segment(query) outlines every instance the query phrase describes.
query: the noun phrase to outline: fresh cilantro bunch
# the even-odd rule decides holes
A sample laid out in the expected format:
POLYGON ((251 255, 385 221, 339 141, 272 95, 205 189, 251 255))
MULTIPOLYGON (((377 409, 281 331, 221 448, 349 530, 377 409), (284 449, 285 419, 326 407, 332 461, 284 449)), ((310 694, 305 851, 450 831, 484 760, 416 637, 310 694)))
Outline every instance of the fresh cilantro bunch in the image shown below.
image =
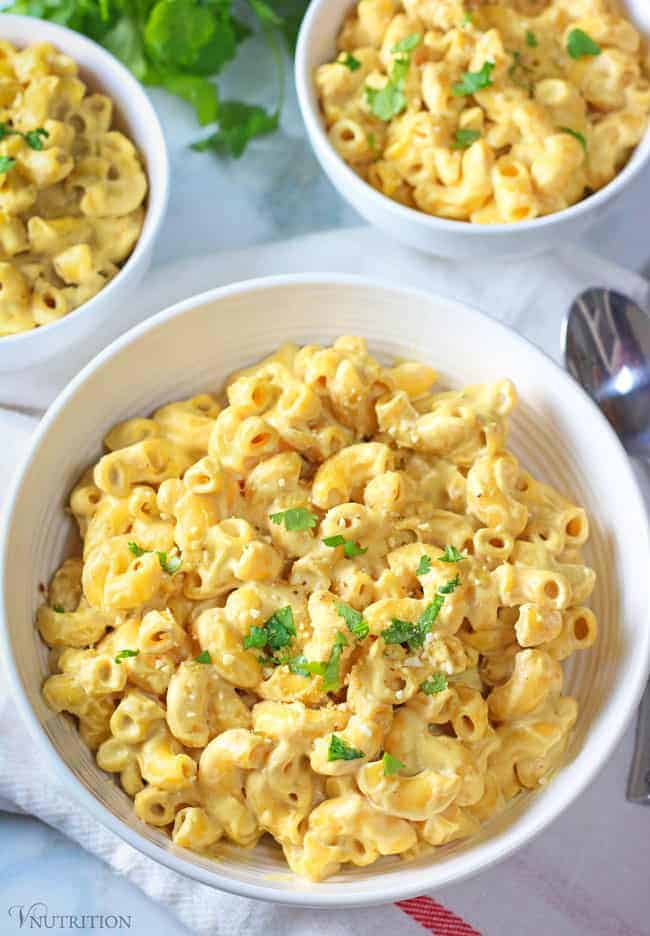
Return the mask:
POLYGON ((270 112, 260 106, 237 100, 220 100, 215 78, 236 55, 239 46, 253 31, 246 19, 239 16, 240 12, 252 22, 256 21, 272 47, 278 64, 280 90, 284 83, 284 58, 275 38, 282 32, 292 48, 308 0, 256 0, 247 0, 248 6, 234 12, 232 0, 15 0, 4 12, 29 15, 59 23, 88 36, 116 56, 146 85, 161 87, 188 102, 194 109, 200 125, 219 124, 214 133, 193 145, 196 150, 211 149, 222 155, 240 156, 253 138, 272 132, 278 126, 282 95, 279 91, 277 108, 270 112))

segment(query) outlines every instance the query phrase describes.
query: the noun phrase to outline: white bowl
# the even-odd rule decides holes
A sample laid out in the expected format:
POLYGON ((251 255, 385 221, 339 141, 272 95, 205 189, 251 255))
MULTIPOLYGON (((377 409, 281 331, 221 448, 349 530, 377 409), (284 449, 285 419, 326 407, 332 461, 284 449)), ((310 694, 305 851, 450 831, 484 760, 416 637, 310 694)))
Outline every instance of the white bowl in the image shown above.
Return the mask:
MULTIPOLYGON (((320 110, 314 79, 315 70, 322 64, 333 60, 336 54, 336 38, 346 16, 358 0, 312 0, 301 27, 295 57, 295 79, 300 107, 310 140, 320 164, 341 195, 366 219, 401 242, 432 254, 460 259, 492 258, 526 256, 574 242, 593 224, 602 218, 650 159, 650 129, 625 167, 603 190, 560 212, 529 221, 507 224, 482 225, 439 218, 400 204, 379 192, 363 180, 340 156, 329 141, 320 110)), ((634 14, 640 28, 650 29, 647 0, 628 0, 628 9, 634 14)))
POLYGON ((0 337, 0 373, 24 369, 66 353, 76 347, 106 319, 119 316, 120 308, 143 277, 149 266, 155 240, 164 217, 169 194, 169 162, 162 129, 152 104, 140 83, 115 57, 94 42, 67 28, 31 17, 3 13, 0 17, 0 38, 20 47, 37 42, 49 42, 76 61, 80 70, 80 76, 93 91, 100 91, 110 96, 115 106, 116 125, 130 136, 144 159, 149 185, 144 226, 134 250, 118 274, 98 294, 75 310, 52 323, 15 335, 0 337))
MULTIPOLYGON (((450 300, 339 275, 280 276, 226 287, 185 301, 135 327, 92 361, 57 399, 41 423, 30 452, 7 497, 0 543, 2 621, 0 649, 10 671, 14 698, 34 738, 45 774, 59 780, 100 822, 146 854, 173 869, 212 886, 246 896, 319 908, 376 904, 421 893, 479 871, 518 848, 560 814, 589 783, 611 754, 638 702, 648 674, 650 643, 648 620, 648 528, 643 504, 626 456, 605 419, 572 379, 524 339, 479 313, 450 300), (251 852, 229 846, 215 863, 172 845, 164 835, 135 818, 131 802, 109 775, 102 773, 69 721, 49 710, 40 696, 47 654, 32 623, 40 600, 38 584, 47 581, 64 556, 73 525, 63 508, 72 485, 85 467, 100 456, 102 436, 115 421, 149 412, 165 402, 219 386, 228 373, 261 358, 284 341, 330 341, 341 334, 365 335, 373 352, 387 358, 396 355, 431 362, 451 385, 512 376, 523 400, 512 421, 512 447, 529 470, 567 492, 590 512, 593 530, 587 557, 599 575, 593 605, 602 629, 594 649, 578 654, 567 670, 567 690, 578 697, 581 708, 567 764, 546 789, 515 802, 505 814, 489 824, 480 837, 409 863, 387 858, 368 868, 352 868, 319 885, 299 879, 286 869, 280 850, 263 843, 251 852)), ((561 821, 554 832, 562 837, 561 821)))

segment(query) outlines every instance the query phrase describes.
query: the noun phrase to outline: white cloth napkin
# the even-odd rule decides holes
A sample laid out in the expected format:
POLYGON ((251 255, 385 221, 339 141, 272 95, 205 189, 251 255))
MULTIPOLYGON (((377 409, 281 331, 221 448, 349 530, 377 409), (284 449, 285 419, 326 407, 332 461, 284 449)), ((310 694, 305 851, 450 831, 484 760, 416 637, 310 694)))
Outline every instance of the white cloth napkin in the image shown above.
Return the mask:
MULTIPOLYGON (((352 272, 450 295, 475 305, 518 329, 558 359, 561 320, 572 297, 591 284, 614 287, 647 304, 650 286, 640 277, 577 249, 505 265, 456 263, 432 258, 400 247, 369 228, 354 228, 241 251, 208 256, 154 270, 119 320, 95 335, 94 351, 125 327, 193 293, 236 280, 284 272, 325 271, 352 272)), ((443 888, 435 897, 483 934, 552 933, 556 936, 641 936, 649 931, 650 899, 646 880, 650 857, 647 812, 624 801, 625 779, 632 747, 632 727, 609 764, 589 790, 555 824, 515 856, 470 881, 443 888)), ((36 756, 27 744, 0 668, 0 808, 22 810, 43 819, 98 856, 176 914, 195 933, 240 936, 265 932, 272 936, 340 936, 423 932, 417 924, 393 905, 375 909, 320 912, 279 907, 224 894, 184 878, 149 860, 100 826, 43 775, 36 756)), ((86 360, 76 354, 46 371, 0 379, 0 402, 14 408, 41 410, 86 360)), ((0 409, 0 497, 16 464, 23 455, 36 419, 9 409, 0 409)), ((446 923, 434 932, 453 934, 472 931, 446 923)))

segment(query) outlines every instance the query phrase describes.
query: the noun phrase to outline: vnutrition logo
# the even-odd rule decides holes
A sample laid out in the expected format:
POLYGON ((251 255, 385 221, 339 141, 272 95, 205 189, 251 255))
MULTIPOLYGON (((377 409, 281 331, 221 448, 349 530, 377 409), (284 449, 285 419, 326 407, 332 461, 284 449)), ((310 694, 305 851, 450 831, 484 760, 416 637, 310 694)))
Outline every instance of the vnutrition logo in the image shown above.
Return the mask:
POLYGON ((43 930, 116 930, 131 929, 133 922, 131 915, 115 914, 76 914, 50 913, 46 904, 40 900, 28 905, 14 905, 8 908, 8 916, 20 930, 36 929, 43 930))

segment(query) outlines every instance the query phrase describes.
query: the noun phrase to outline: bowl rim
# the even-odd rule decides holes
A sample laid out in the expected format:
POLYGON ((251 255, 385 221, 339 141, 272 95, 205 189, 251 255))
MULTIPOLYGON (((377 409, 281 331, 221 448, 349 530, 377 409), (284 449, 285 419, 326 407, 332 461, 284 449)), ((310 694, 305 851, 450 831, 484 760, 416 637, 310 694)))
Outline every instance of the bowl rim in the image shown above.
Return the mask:
MULTIPOLYGON (((180 301, 135 326, 112 342, 80 371, 50 406, 32 437, 28 450, 9 483, 0 529, 0 650, 5 661, 11 692, 31 735, 45 757, 48 766, 64 787, 101 825, 140 852, 173 871, 211 887, 241 896, 286 905, 317 908, 374 906, 406 898, 465 879, 498 863, 526 844, 561 815, 602 770, 620 740, 642 696, 650 671, 650 608, 646 606, 649 626, 639 629, 644 642, 638 646, 632 671, 625 680, 624 693, 615 706, 603 709, 597 729, 600 745, 582 772, 573 771, 573 783, 564 790, 561 797, 547 804, 534 823, 526 809, 507 830, 450 859, 445 871, 434 861, 419 870, 414 880, 409 883, 409 864, 404 865, 400 879, 390 884, 382 877, 380 891, 358 895, 352 884, 335 893, 318 895, 318 884, 308 893, 290 890, 279 892, 269 887, 222 875, 217 861, 209 870, 193 864, 179 854, 143 837, 136 828, 117 817, 86 788, 55 749, 29 701, 18 672, 9 635, 6 594, 10 586, 8 541, 17 517, 16 505, 25 477, 47 439, 52 424, 75 396, 82 390, 86 379, 146 333, 205 305, 239 295, 289 287, 311 286, 378 290, 429 303, 439 301, 462 312, 470 322, 487 320, 493 329, 530 353, 545 358, 567 389, 587 401, 597 425, 622 456, 622 478, 632 500, 631 510, 640 516, 646 548, 650 542, 650 522, 637 481, 623 447, 607 420, 582 388, 550 356, 512 328, 459 301, 420 289, 390 285, 371 278, 338 273, 286 274, 251 279, 212 289, 180 301)), ((561 769, 554 785, 555 790, 563 773, 570 770, 582 756, 580 752, 561 769)), ((648 585, 641 586, 648 597, 648 585)))
MULTIPOLYGON (((332 4, 332 0, 312 0, 301 25, 296 46, 294 76, 300 110, 311 142, 327 174, 340 177, 351 189, 352 195, 342 197, 356 205, 357 200, 371 204, 376 211, 386 212, 398 223, 416 225, 424 231, 428 229, 449 234, 462 234, 473 238, 482 236, 497 239, 517 233, 539 231, 564 221, 575 221, 590 213, 594 214, 637 177, 650 161, 650 121, 644 135, 632 152, 625 166, 603 188, 570 206, 559 211, 529 220, 492 224, 473 224, 466 221, 442 218, 402 204, 385 195, 366 182, 349 166, 332 145, 325 130, 314 85, 313 68, 310 61, 313 36, 322 26, 320 19, 323 9, 332 4)), ((349 10, 358 0, 345 0, 345 11, 349 10)))
MULTIPOLYGON (((140 259, 144 257, 155 241, 166 213, 170 194, 170 161, 162 126, 151 100, 141 84, 119 59, 103 47, 83 34, 59 24, 26 15, 3 13, 0 19, 0 39, 4 39, 1 26, 5 23, 38 32, 31 41, 27 39, 25 45, 37 42, 51 42, 62 52, 77 61, 67 50, 66 46, 71 40, 86 49, 88 56, 100 61, 115 72, 123 86, 120 99, 111 94, 111 99, 120 108, 122 99, 137 98, 141 109, 146 110, 150 129, 147 148, 139 147, 147 159, 155 152, 159 165, 161 183, 153 199, 150 181, 150 174, 146 165, 147 183, 147 203, 142 230, 133 250, 112 280, 92 297, 70 312, 55 320, 28 330, 0 337, 0 348, 7 349, 13 345, 16 352, 20 352, 19 344, 39 340, 43 334, 51 335, 54 330, 62 328, 77 318, 79 313, 92 313, 111 295, 116 284, 121 285, 134 273, 140 259)), ((97 75, 93 73, 100 91, 104 85, 97 75)), ((18 39, 8 40, 20 47, 18 39)), ((94 70, 86 67, 87 73, 94 70)))

